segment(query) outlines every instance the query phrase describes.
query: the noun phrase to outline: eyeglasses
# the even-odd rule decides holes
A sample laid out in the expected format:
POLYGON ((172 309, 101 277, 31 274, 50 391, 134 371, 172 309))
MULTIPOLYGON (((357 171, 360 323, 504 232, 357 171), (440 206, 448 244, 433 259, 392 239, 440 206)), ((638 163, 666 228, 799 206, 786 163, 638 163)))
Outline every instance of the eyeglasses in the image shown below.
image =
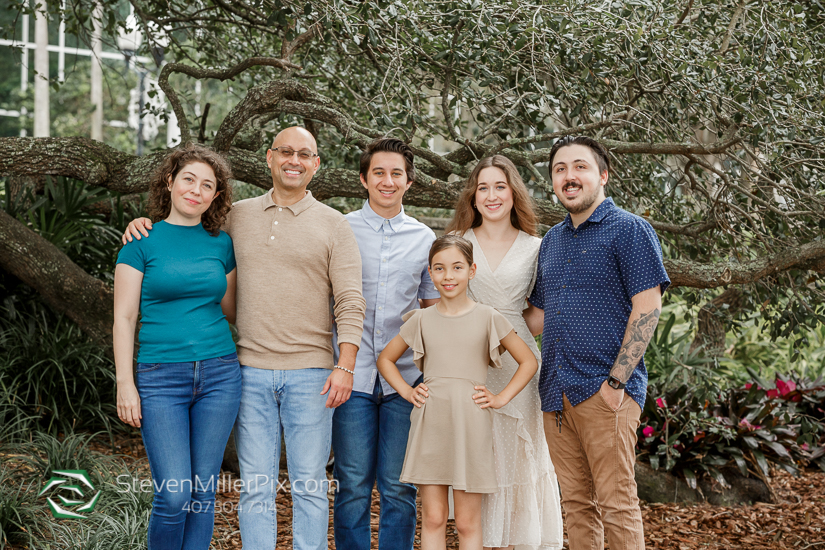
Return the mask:
POLYGON ((316 157, 320 156, 319 155, 307 149, 303 149, 297 151, 287 146, 282 146, 278 147, 272 148, 270 150, 278 154, 281 159, 291 159, 296 152, 300 160, 305 161, 309 161, 316 157))

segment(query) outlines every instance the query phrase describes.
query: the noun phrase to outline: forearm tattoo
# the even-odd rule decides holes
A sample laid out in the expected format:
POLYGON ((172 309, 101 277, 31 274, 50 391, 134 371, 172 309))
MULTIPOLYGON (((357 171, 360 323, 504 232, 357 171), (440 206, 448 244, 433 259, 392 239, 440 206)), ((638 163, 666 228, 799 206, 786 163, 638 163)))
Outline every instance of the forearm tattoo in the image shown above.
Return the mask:
POLYGON ((610 374, 624 383, 628 380, 645 353, 646 348, 654 333, 660 314, 660 309, 654 309, 653 311, 641 314, 637 319, 629 323, 625 333, 623 342, 610 374))

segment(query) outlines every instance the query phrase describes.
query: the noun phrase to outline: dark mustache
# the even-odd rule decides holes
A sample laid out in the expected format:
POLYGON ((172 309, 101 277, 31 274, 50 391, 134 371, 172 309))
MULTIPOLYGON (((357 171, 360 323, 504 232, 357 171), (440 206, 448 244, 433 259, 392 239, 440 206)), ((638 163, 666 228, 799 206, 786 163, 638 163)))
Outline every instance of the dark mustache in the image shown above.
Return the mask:
POLYGON ((563 186, 563 190, 567 190, 569 188, 574 187, 579 188, 583 187, 579 184, 570 182, 572 183, 568 183, 563 186))

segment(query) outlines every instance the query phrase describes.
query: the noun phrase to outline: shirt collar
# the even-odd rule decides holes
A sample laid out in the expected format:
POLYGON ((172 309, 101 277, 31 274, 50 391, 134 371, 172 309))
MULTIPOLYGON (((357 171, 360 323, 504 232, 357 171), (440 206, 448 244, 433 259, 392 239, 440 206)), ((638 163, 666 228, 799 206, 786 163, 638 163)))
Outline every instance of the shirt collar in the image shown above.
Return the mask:
POLYGON ((361 214, 366 223, 376 232, 380 230, 382 226, 388 226, 393 232, 397 232, 405 222, 405 215, 403 205, 402 205, 400 213, 388 220, 375 213, 369 204, 367 199, 362 207, 361 214))
MULTIPOLYGON (((599 223, 610 213, 616 208, 614 201, 611 197, 607 197, 593 212, 588 219, 579 226, 580 229, 585 223, 599 223)), ((565 219, 565 225, 572 230, 574 229, 569 212, 565 219)))
MULTIPOLYGON (((282 207, 289 209, 296 217, 312 206, 316 201, 309 190, 306 190, 305 196, 297 202, 291 205, 282 207)), ((263 211, 271 207, 278 206, 273 200, 271 190, 265 194, 263 202, 263 211)))

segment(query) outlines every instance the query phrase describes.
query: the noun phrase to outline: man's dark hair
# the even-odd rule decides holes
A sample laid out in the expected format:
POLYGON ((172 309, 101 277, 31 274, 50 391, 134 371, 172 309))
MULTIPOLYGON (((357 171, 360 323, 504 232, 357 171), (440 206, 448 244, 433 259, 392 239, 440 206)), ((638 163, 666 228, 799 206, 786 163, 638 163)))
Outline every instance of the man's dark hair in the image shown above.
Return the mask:
POLYGON ((372 157, 375 153, 383 152, 400 154, 404 157, 405 165, 405 169, 408 181, 413 181, 415 177, 414 155, 410 147, 400 139, 394 138, 381 138, 369 143, 361 156, 360 161, 360 174, 366 179, 369 171, 372 157))
POLYGON ((562 147, 573 145, 581 145, 590 148, 598 164, 600 174, 610 169, 610 163, 607 149, 600 143, 594 139, 584 136, 574 136, 570 135, 559 139, 553 146, 550 153, 549 162, 549 166, 552 174, 553 161, 556 154, 562 147))

